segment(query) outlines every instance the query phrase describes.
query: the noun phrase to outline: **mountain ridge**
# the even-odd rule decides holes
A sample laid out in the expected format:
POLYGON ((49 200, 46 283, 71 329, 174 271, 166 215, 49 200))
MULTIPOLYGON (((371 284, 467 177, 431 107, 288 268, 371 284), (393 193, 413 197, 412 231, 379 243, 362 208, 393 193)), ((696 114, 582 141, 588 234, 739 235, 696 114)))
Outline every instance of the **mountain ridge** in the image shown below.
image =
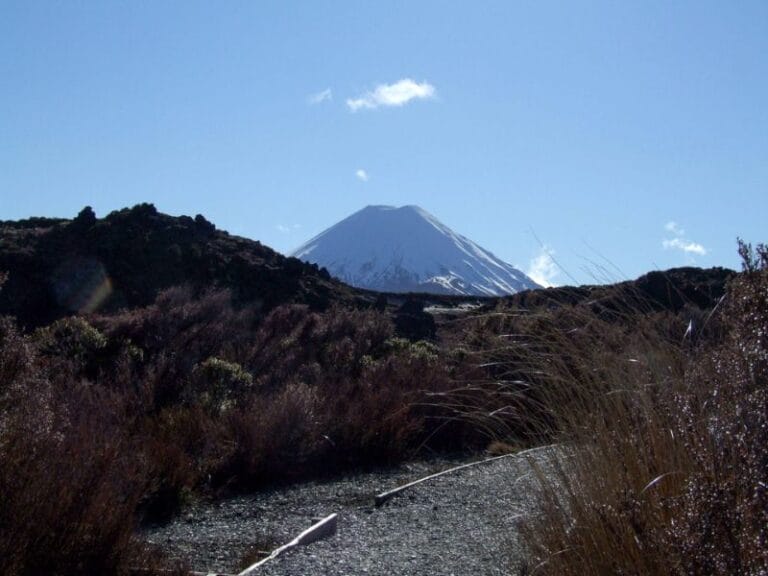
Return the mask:
POLYGON ((353 302, 361 298, 357 291, 331 278, 325 270, 278 253, 258 241, 232 235, 220 230, 202 216, 172 216, 158 212, 152 204, 145 203, 109 213, 100 219, 86 206, 75 219, 53 218, 33 218, 17 221, 0 221, 0 271, 9 273, 0 295, 0 314, 13 314, 23 326, 33 327, 45 324, 65 315, 97 311, 109 313, 121 309, 149 305, 164 288, 185 284, 198 293, 215 287, 230 289, 237 301, 258 303, 265 312, 283 303, 306 304, 315 309, 323 309, 335 302, 353 302))

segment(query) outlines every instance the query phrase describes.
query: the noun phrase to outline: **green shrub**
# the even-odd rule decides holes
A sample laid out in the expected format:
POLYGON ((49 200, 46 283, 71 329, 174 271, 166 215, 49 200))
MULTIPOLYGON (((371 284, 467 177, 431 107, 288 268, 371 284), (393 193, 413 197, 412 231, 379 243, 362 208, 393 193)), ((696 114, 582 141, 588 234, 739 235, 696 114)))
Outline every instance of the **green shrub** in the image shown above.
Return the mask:
POLYGON ((46 327, 38 329, 35 333, 34 338, 40 353, 46 356, 56 356, 73 360, 79 363, 85 363, 94 359, 107 345, 107 338, 98 330, 81 317, 74 316, 59 320, 46 327))
POLYGON ((212 356, 196 366, 193 371, 190 382, 189 402, 199 404, 213 413, 221 413, 241 401, 252 391, 253 377, 238 364, 226 361, 212 356))

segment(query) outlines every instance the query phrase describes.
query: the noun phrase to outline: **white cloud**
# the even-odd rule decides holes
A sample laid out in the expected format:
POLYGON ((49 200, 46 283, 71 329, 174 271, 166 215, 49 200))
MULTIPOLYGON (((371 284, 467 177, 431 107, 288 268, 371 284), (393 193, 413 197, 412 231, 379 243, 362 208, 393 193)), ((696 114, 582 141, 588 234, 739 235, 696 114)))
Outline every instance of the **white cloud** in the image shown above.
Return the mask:
POLYGON ((673 221, 669 221, 664 226, 665 230, 677 236, 685 236, 685 230, 680 227, 677 223, 673 221))
POLYGON ((707 251, 701 244, 693 242, 678 237, 673 239, 664 239, 662 242, 664 249, 677 249, 689 254, 696 254, 702 256, 707 255, 707 251))
POLYGON ((372 91, 367 92, 356 98, 347 99, 346 103, 349 109, 354 112, 360 109, 374 109, 381 106, 390 107, 402 106, 415 99, 429 99, 434 97, 436 88, 427 82, 418 83, 406 77, 392 84, 380 84, 372 91))
POLYGON ((554 252, 546 246, 542 246, 539 250, 538 254, 531 260, 526 274, 537 283, 544 287, 550 287, 556 285, 552 282, 559 273, 559 270, 552 256, 554 252))
POLYGON ((302 227, 300 224, 286 225, 278 224, 274 227, 281 233, 284 234, 288 234, 302 227))
POLYGON ((363 169, 360 169, 356 170, 355 175, 358 179, 364 182, 366 182, 369 180, 369 176, 367 172, 363 169))
POLYGON ((326 88, 326 89, 311 95, 307 99, 310 104, 319 104, 323 102, 332 100, 333 98, 332 90, 330 88, 326 88))
POLYGON ((662 239, 662 247, 666 250, 672 249, 680 251, 688 255, 691 263, 694 263, 693 255, 705 256, 708 253, 704 246, 700 244, 687 239, 685 230, 675 221, 669 221, 664 225, 664 229, 675 237, 662 239))

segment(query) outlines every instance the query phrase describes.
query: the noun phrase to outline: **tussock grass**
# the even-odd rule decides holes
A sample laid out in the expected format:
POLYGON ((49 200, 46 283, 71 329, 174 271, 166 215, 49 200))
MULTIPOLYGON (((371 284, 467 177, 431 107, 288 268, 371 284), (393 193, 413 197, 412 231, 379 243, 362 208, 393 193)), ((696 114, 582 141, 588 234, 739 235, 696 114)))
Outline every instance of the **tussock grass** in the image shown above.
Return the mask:
POLYGON ((550 575, 617 574, 765 574, 768 570, 768 385, 768 251, 761 245, 756 252, 741 244, 745 271, 732 282, 718 309, 695 328, 693 343, 685 319, 629 312, 602 317, 579 309, 545 314, 515 324, 519 338, 502 355, 520 356, 525 362, 508 362, 536 393, 539 411, 531 413, 530 429, 561 442, 562 449, 548 462, 534 466, 538 482, 538 512, 519 526, 528 555, 518 573, 550 575))

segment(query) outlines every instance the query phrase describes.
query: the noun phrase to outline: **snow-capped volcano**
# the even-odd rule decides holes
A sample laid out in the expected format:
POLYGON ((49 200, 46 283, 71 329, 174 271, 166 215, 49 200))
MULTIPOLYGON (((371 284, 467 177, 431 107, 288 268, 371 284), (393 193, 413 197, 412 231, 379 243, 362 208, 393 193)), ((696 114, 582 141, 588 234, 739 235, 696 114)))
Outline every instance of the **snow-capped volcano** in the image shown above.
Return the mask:
POLYGON ((422 292, 443 294, 498 296, 540 287, 533 280, 509 264, 502 261, 470 240, 454 232, 426 211, 416 206, 369 206, 346 218, 313 238, 293 252, 293 256, 326 268, 332 275, 353 286, 386 292, 422 292))

